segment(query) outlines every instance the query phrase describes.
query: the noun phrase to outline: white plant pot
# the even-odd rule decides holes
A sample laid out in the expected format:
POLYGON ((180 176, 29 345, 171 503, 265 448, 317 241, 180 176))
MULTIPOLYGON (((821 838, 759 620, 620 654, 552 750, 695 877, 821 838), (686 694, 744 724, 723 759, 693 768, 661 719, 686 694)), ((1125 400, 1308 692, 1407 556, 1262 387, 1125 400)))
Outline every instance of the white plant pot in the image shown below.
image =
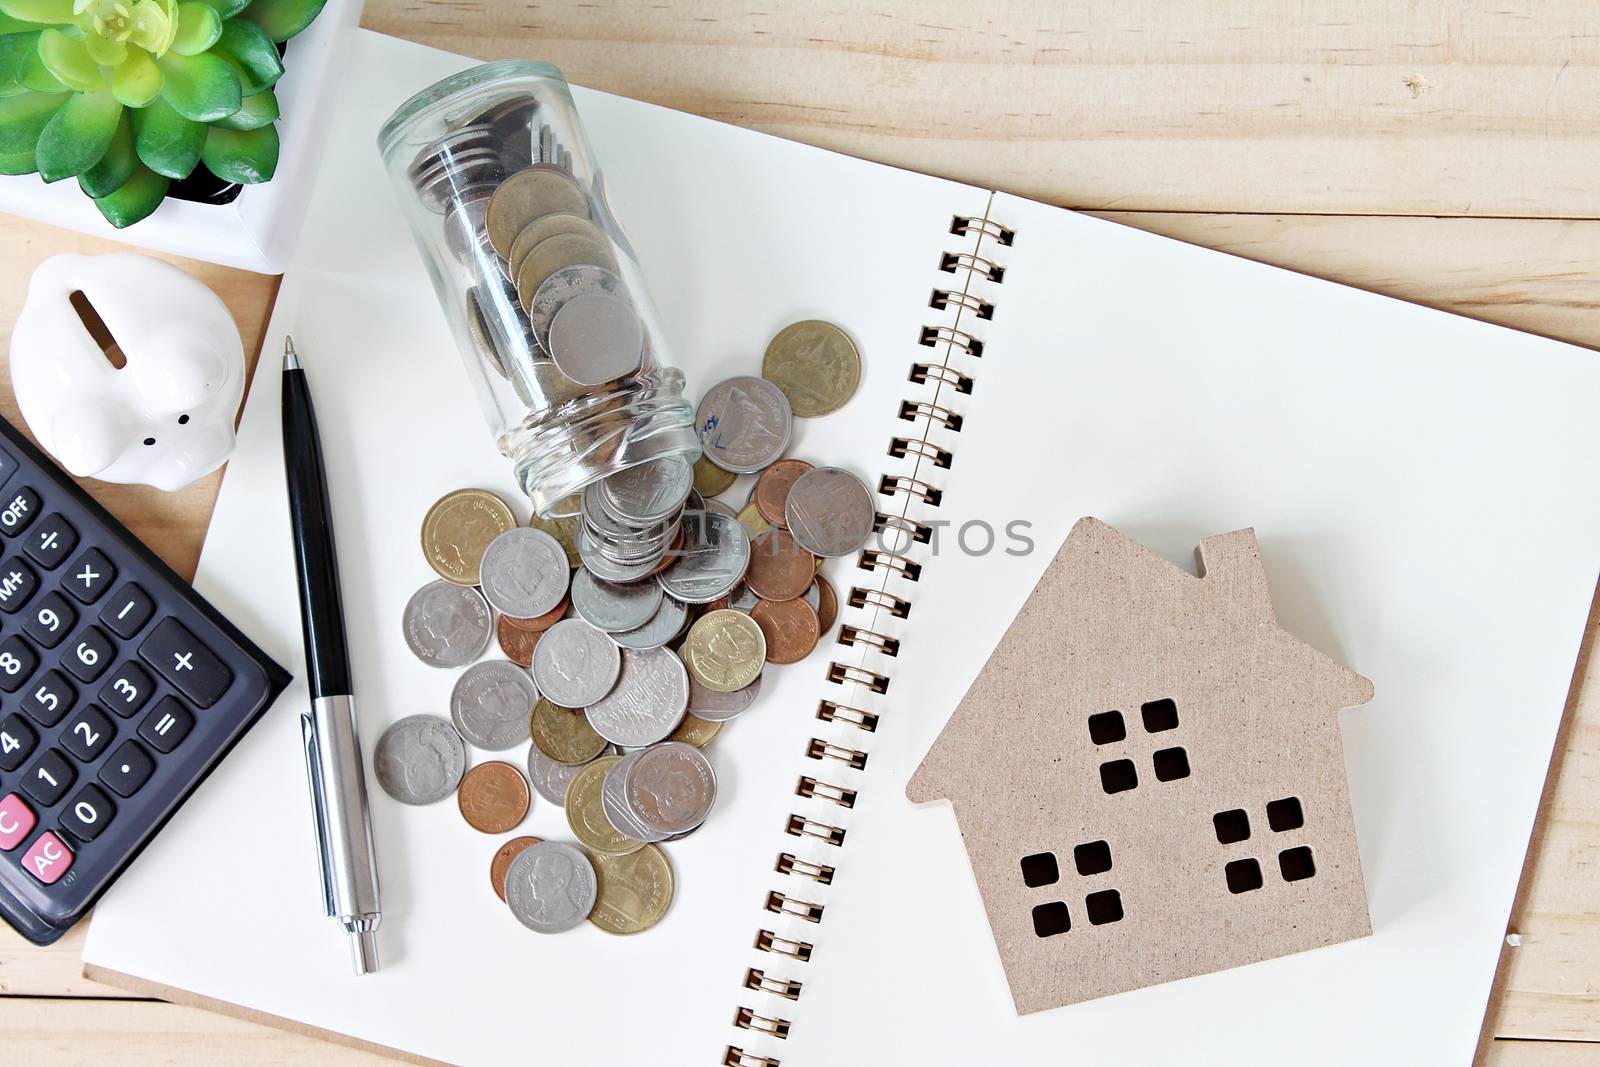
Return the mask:
POLYGON ((147 218, 121 231, 110 225, 71 178, 47 185, 36 175, 0 176, 0 211, 141 247, 267 274, 281 274, 288 264, 305 215, 327 127, 327 116, 343 70, 350 32, 358 23, 363 0, 330 0, 312 25, 289 42, 285 58, 286 71, 275 87, 280 105, 280 160, 273 180, 245 188, 227 205, 202 204, 168 198, 147 218))

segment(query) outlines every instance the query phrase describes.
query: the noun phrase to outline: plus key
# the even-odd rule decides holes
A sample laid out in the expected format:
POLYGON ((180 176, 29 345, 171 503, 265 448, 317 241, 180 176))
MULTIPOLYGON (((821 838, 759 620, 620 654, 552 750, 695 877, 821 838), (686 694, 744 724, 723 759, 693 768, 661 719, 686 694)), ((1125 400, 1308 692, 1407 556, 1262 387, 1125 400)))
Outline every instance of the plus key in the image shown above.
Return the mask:
POLYGON ((175 688, 199 708, 208 708, 218 700, 231 684, 232 672, 225 664, 176 619, 168 617, 159 622, 139 646, 138 655, 175 688))

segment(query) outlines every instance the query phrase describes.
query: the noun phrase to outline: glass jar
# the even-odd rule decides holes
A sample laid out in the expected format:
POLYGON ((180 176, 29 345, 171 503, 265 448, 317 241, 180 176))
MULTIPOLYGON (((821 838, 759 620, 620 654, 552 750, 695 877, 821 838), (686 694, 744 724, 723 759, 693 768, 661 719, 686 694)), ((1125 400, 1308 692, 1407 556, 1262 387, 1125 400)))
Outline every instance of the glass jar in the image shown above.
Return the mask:
POLYGON ((561 503, 594 481, 645 462, 675 455, 692 463, 700 451, 681 371, 673 366, 635 255, 608 208, 601 174, 562 73, 551 64, 503 60, 478 66, 436 83, 402 105, 379 131, 379 147, 458 348, 499 448, 513 462, 517 479, 539 514, 550 517, 561 503))

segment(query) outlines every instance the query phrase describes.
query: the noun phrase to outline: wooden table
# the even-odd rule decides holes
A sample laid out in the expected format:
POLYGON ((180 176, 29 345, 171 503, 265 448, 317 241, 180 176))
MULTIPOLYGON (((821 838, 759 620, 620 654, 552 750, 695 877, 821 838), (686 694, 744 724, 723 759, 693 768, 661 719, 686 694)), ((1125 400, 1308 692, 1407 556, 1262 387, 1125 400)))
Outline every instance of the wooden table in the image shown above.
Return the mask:
MULTIPOLYGON (((1600 348, 1600 109, 1600 9, 1586 0, 1328 0, 1297 3, 1164 0, 897 3, 873 12, 847 1, 699 0, 667 5, 519 0, 368 0, 367 27, 482 58, 539 57, 557 61, 574 81, 926 172, 997 186, 1208 246, 1521 329, 1600 348)), ((1598 619, 1592 616, 1564 732, 1485 1027, 1484 1060, 1495 1065, 1600 1065, 1600 685, 1585 670, 1598 619)), ((221 1016, 135 997, 80 977, 81 928, 48 950, 0 931, 0 1045, 6 1062, 357 1064, 380 1058, 221 1016)), ((182 573, 192 573, 218 481, 215 477, 176 495, 92 483, 93 492, 182 573)), ((108 250, 100 241, 0 217, 0 348, 36 262, 55 252, 108 250)), ((187 263, 229 302, 253 352, 276 289, 274 279, 187 263)), ((0 403, 15 419, 7 386, 0 403)))

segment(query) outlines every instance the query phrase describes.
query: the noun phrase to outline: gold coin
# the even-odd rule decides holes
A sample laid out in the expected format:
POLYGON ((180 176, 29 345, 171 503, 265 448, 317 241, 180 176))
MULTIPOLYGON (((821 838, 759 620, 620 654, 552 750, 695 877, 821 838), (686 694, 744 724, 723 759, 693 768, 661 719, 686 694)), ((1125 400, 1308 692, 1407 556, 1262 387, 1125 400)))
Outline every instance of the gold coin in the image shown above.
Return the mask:
POLYGON ((583 712, 560 708, 541 695, 535 705, 530 720, 530 732, 535 745, 546 757, 559 763, 574 765, 586 763, 600 754, 608 743, 594 731, 583 712))
POLYGON ((701 685, 716 692, 730 693, 748 686, 761 672, 767 653, 765 637, 755 621, 742 612, 729 608, 708 613, 694 623, 682 648, 683 658, 688 670, 701 685))
POLYGON ((554 537, 566 553, 570 568, 578 568, 581 564, 578 543, 578 536, 581 525, 581 517, 576 514, 550 518, 543 518, 536 514, 529 521, 529 526, 544 531, 554 537))
POLYGON ((715 497, 733 485, 737 476, 717 466, 702 454, 696 461, 693 467, 693 488, 705 498, 715 497))
POLYGON ((820 320, 804 320, 784 328, 770 342, 763 360, 762 377, 776 385, 788 398, 794 416, 817 417, 829 414, 842 408, 858 387, 861 374, 859 351, 846 333, 836 325, 820 320))
POLYGON ((510 176, 492 193, 486 212, 485 225, 493 248, 503 258, 508 256, 516 236, 533 220, 545 215, 561 213, 587 216, 589 212, 587 199, 581 187, 571 175, 559 168, 537 164, 510 176))
POLYGON ((443 578, 455 584, 470 586, 478 584, 481 559, 490 542, 516 524, 510 508, 494 494, 478 489, 462 489, 447 494, 432 505, 424 519, 421 532, 422 550, 431 567, 443 578))
POLYGON ((752 544, 764 534, 771 527, 771 523, 761 513, 754 499, 751 499, 737 514, 738 521, 743 525, 752 544))
POLYGON ((588 918, 590 922, 605 932, 620 935, 639 933, 657 924, 667 913, 674 894, 674 880, 671 867, 663 851, 653 843, 626 855, 591 854, 598 885, 596 903, 588 918))
POLYGON ((515 278, 515 285, 519 300, 525 311, 529 308, 542 283, 558 270, 568 266, 589 265, 615 272, 618 266, 608 243, 604 238, 593 235, 568 233, 551 236, 528 252, 515 278))
POLYGON ((718 734, 723 723, 702 719, 692 714, 685 714, 681 723, 666 740, 686 743, 701 749, 718 734))
POLYGON ((588 218, 571 214, 553 214, 543 216, 528 223, 513 241, 508 257, 510 277, 514 278, 531 250, 538 244, 549 237, 564 233, 575 233, 601 237, 602 231, 588 218))
POLYGON ((565 801, 565 809, 569 825, 580 844, 592 852, 614 855, 622 855, 639 850, 644 844, 627 838, 614 828, 604 813, 602 805, 602 792, 605 774, 622 757, 613 755, 600 758, 584 767, 569 785, 565 801))

